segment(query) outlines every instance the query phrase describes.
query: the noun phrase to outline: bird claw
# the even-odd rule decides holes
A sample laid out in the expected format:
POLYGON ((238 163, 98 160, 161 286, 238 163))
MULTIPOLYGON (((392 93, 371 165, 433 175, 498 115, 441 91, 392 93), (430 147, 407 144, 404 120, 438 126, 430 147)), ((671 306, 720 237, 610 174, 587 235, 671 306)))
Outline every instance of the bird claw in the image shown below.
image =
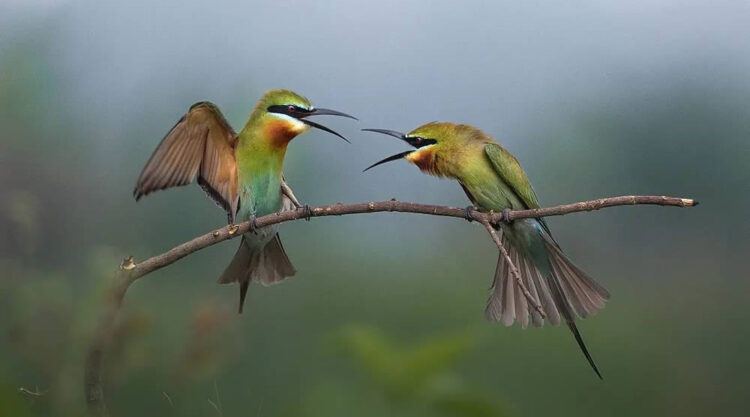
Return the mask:
POLYGON ((505 208, 502 212, 502 219, 505 223, 509 224, 512 223, 512 219, 510 219, 510 214, 511 210, 509 208, 505 208))
POLYGON ((257 235, 260 228, 260 227, 257 222, 257 218, 256 216, 252 216, 249 220, 249 232, 250 232, 257 235))
POLYGON ((313 216, 313 212, 311 207, 307 204, 304 204, 301 208, 303 209, 304 213, 304 217, 303 217, 306 221, 310 221, 311 217, 313 216))
POLYGON ((235 224, 231 223, 233 224, 228 225, 228 234, 230 235, 234 235, 237 231, 239 227, 235 224))
POLYGON ((470 223, 474 221, 475 219, 473 216, 472 212, 477 208, 472 205, 468 205, 464 210, 464 218, 470 223))

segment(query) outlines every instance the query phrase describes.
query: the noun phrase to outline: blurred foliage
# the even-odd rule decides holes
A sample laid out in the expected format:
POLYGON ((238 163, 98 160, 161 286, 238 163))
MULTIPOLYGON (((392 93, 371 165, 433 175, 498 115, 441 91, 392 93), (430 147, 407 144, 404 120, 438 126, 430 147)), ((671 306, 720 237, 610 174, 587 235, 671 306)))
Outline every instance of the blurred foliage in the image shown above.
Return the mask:
POLYGON ((428 388, 426 385, 433 382, 464 353, 468 350, 472 341, 467 335, 445 337, 422 344, 416 347, 402 348, 393 345, 393 341, 387 338, 376 329, 353 325, 342 331, 341 342, 349 353, 385 391, 390 400, 397 403, 415 397, 428 388))
POLYGON ((326 381, 315 384, 316 388, 298 406, 284 414, 290 416, 319 416, 355 413, 363 415, 422 416, 432 415, 478 417, 494 417, 507 415, 496 401, 477 393, 478 389, 467 386, 466 382, 452 371, 458 361, 465 357, 476 343, 476 335, 468 332, 436 338, 420 342, 413 346, 402 346, 372 326, 351 324, 344 327, 332 338, 330 352, 343 352, 339 360, 349 358, 360 372, 364 372, 366 379, 356 378, 365 387, 358 387, 339 381, 326 381), (371 402, 353 401, 348 410, 340 404, 338 410, 332 414, 331 399, 351 394, 371 402), (366 392, 381 393, 381 397, 370 395, 366 392))

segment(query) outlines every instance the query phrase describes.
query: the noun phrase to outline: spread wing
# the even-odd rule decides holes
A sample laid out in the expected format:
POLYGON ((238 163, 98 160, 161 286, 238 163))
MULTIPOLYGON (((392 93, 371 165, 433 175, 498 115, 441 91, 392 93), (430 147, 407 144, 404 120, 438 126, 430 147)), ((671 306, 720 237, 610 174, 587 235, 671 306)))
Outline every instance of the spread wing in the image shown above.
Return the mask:
POLYGON ((136 200, 155 191, 188 184, 197 179, 200 186, 222 207, 227 211, 230 221, 234 220, 238 208, 237 169, 234 152, 237 141, 237 135, 215 105, 209 102, 200 102, 193 105, 190 109, 165 136, 147 163, 139 177, 133 193, 136 200))

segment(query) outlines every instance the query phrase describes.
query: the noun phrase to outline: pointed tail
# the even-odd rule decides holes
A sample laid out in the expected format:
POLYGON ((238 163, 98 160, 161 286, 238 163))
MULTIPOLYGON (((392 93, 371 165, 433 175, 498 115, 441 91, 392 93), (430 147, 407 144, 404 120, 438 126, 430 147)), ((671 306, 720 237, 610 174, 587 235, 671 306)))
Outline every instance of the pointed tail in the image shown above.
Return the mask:
MULTIPOLYGON (((511 225, 503 228, 502 242, 509 254, 509 257, 519 272, 524 285, 541 306, 550 324, 557 325, 564 320, 573 334, 582 352, 597 375, 602 378, 575 324, 576 315, 583 319, 601 309, 609 298, 609 293, 570 261, 562 252, 557 244, 536 220, 516 221, 511 225)), ((525 329, 529 322, 538 327, 543 325, 544 319, 527 300, 511 272, 510 265, 502 254, 499 258, 493 283, 485 312, 487 319, 501 322, 508 327, 517 320, 525 329)))
POLYGON ((253 281, 258 282, 265 286, 272 285, 296 274, 296 270, 289 259, 283 247, 278 234, 277 234, 261 249, 251 248, 246 242, 244 236, 234 257, 219 279, 218 283, 225 284, 236 282, 240 283, 240 290, 239 313, 242 313, 244 302, 250 282, 253 281))

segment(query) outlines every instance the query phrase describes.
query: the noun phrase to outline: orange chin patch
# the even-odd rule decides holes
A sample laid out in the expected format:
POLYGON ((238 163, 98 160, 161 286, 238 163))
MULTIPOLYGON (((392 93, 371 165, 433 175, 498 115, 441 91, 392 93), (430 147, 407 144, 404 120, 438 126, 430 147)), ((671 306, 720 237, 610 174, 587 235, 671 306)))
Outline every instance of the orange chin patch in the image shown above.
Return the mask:
POLYGON ((264 131, 266 137, 271 139, 272 143, 278 146, 285 146, 295 137, 303 131, 293 122, 285 120, 272 120, 265 124, 264 131))
POLYGON ((417 150, 406 156, 406 159, 410 162, 414 164, 421 170, 429 173, 433 173, 436 171, 435 162, 435 158, 434 149, 430 146, 417 150))

